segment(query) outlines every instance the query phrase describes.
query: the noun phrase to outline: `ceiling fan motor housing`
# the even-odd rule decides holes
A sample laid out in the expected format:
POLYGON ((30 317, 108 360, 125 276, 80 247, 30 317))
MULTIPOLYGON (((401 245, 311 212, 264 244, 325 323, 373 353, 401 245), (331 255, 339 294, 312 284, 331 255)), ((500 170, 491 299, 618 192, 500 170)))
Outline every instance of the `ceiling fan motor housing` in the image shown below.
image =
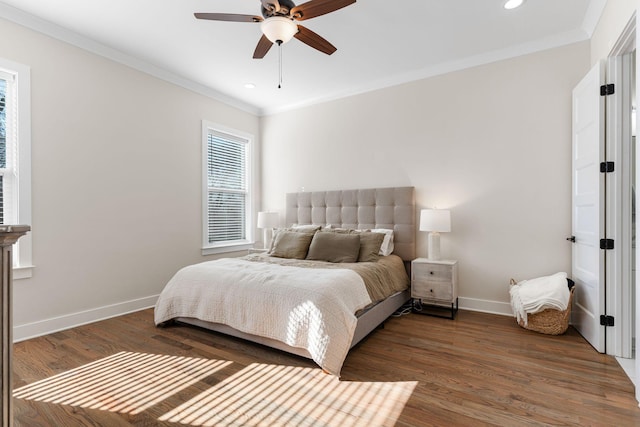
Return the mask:
POLYGON ((267 18, 274 16, 289 16, 291 9, 295 7, 295 3, 291 0, 271 0, 266 2, 268 5, 273 6, 268 8, 264 6, 264 1, 261 9, 263 17, 267 18))

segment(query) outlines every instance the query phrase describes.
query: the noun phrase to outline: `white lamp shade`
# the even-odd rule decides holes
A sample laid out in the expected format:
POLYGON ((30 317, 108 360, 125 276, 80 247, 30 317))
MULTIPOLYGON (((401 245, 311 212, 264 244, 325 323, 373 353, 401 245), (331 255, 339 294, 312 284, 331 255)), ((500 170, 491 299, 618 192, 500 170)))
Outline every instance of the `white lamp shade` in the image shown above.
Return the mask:
POLYGON ((420 217, 420 225, 419 227, 420 231, 445 232, 450 232, 451 230, 450 210, 430 209, 422 209, 420 217))
POLYGON ((287 43, 298 31, 298 27, 295 22, 288 18, 279 16, 276 16, 265 19, 261 24, 261 29, 264 35, 273 43, 280 41, 283 43, 287 43))
POLYGON ((279 216, 277 212, 258 212, 257 227, 262 229, 269 228, 276 228, 279 224, 279 216))

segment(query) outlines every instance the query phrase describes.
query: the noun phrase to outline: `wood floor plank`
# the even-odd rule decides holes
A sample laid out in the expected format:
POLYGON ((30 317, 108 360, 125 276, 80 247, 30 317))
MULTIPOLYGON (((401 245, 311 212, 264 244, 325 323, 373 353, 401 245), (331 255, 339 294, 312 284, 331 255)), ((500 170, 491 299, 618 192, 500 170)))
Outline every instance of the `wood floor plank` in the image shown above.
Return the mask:
POLYGON ((153 311, 149 309, 15 344, 14 355, 15 426, 180 426, 191 425, 242 426, 246 425, 373 426, 557 426, 623 426, 640 425, 640 410, 634 396, 634 387, 614 358, 599 354, 572 328, 563 336, 548 336, 521 329, 512 318, 460 310, 455 321, 412 314, 390 319, 348 354, 340 379, 324 374, 312 361, 224 335, 181 325, 157 328, 153 324, 153 311))

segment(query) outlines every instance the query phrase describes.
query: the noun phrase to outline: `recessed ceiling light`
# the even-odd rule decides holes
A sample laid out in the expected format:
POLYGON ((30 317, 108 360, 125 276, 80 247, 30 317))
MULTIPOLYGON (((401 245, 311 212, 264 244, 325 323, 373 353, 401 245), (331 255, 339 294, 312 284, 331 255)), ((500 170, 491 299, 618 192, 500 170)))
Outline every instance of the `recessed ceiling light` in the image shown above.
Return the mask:
POLYGON ((244 87, 248 89, 253 89, 257 86, 255 84, 251 83, 248 83, 244 84, 244 87))
POLYGON ((504 8, 510 10, 510 9, 514 9, 520 6, 524 3, 524 0, 507 0, 504 5, 504 8))

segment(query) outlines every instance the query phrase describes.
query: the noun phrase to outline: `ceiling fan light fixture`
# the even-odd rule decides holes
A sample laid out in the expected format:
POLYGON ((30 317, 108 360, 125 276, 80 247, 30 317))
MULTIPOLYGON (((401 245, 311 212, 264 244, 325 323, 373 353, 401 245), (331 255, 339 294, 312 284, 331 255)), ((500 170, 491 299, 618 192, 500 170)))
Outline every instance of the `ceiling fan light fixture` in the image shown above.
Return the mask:
POLYGON ((504 8, 508 10, 514 9, 520 7, 524 2, 524 0, 507 0, 504 4, 504 8))
POLYGON ((288 43, 298 31, 298 26, 294 21, 288 18, 280 16, 276 16, 274 17, 270 17, 264 20, 261 24, 261 29, 264 35, 273 43, 288 43))

